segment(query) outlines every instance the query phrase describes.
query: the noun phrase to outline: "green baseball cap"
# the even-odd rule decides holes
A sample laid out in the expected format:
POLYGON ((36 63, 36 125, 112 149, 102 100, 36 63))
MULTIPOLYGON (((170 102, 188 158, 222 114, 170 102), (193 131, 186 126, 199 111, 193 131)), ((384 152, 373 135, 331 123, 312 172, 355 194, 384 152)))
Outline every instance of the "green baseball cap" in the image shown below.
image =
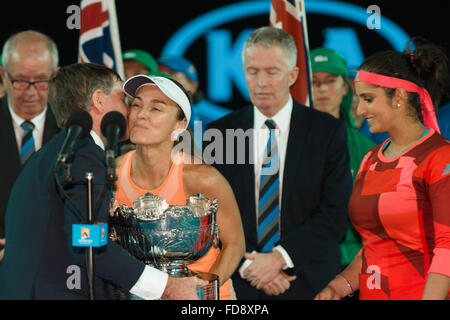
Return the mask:
POLYGON ((347 94, 343 98, 340 109, 342 117, 347 124, 352 127, 357 128, 356 124, 351 113, 351 108, 353 93, 352 87, 350 82, 348 78, 348 71, 346 61, 339 53, 333 50, 326 48, 317 48, 310 51, 310 56, 312 73, 317 72, 325 72, 343 77, 344 81, 348 84, 348 90, 347 94))
POLYGON ((151 76, 157 76, 164 77, 168 79, 172 79, 170 75, 168 74, 157 71, 152 71, 154 72, 149 72, 144 75, 151 76))
POLYGON ((318 72, 320 71, 342 76, 345 78, 348 77, 348 71, 345 59, 337 52, 333 50, 326 48, 318 48, 311 50, 310 54, 311 60, 311 64, 312 72, 318 72))
POLYGON ((137 49, 132 49, 125 51, 122 55, 122 57, 123 61, 132 60, 132 61, 136 61, 140 63, 146 67, 151 72, 157 72, 158 70, 158 65, 156 61, 151 54, 143 50, 137 49))

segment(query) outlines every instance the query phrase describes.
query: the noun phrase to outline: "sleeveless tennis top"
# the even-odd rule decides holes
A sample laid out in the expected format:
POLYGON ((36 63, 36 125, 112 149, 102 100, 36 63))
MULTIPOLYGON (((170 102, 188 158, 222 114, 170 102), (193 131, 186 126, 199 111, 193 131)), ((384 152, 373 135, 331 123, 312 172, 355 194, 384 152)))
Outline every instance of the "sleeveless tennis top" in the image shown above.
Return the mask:
POLYGON ((143 195, 148 192, 161 197, 170 205, 186 205, 186 197, 184 192, 182 175, 183 171, 183 162, 182 155, 178 155, 174 160, 166 178, 160 186, 153 190, 149 190, 141 188, 134 183, 131 177, 132 161, 135 154, 135 150, 126 153, 119 169, 117 185, 117 190, 114 194, 115 198, 119 203, 120 205, 124 204, 131 207, 133 202, 138 196, 143 195))

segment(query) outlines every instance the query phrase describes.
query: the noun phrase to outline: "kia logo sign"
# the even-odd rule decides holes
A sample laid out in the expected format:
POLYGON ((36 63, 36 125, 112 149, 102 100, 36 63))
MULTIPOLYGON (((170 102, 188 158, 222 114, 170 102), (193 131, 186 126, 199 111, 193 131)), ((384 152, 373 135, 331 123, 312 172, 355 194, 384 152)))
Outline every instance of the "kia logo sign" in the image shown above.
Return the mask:
MULTIPOLYGON (((233 85, 237 88, 242 98, 249 101, 244 75, 242 68, 241 51, 243 44, 253 30, 243 28, 237 36, 232 38, 231 32, 224 25, 251 17, 262 16, 267 17, 263 20, 268 26, 271 1, 267 0, 240 2, 225 6, 208 12, 190 21, 177 31, 167 42, 161 51, 161 55, 185 55, 186 51, 200 38, 204 38, 207 44, 204 65, 206 73, 205 85, 207 94, 206 99, 217 104, 225 104, 233 99, 233 85)), ((378 34, 395 50, 403 51, 410 37, 403 29, 384 16, 380 16, 381 23, 377 26, 369 21, 376 14, 381 15, 377 6, 366 8, 338 1, 313 1, 305 0, 307 20, 312 14, 326 16, 346 21, 360 26, 378 34)), ((325 27, 321 30, 325 41, 321 45, 338 51, 345 57, 350 68, 357 68, 364 58, 363 52, 356 31, 351 27, 325 27)))

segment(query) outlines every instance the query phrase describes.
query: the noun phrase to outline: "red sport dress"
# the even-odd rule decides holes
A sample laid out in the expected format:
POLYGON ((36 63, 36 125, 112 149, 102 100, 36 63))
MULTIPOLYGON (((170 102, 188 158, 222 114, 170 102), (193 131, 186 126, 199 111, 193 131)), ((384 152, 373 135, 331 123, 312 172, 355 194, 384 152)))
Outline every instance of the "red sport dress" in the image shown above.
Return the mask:
MULTIPOLYGON (((429 128, 422 137, 410 148, 394 158, 387 158, 382 154, 390 139, 368 151, 360 167, 349 204, 349 215, 354 226, 361 235, 363 246, 359 254, 362 259, 360 274, 360 299, 365 300, 385 299, 418 300, 422 297, 429 272, 450 276, 450 142, 429 128)), ((450 292, 446 299, 450 299, 450 292)))

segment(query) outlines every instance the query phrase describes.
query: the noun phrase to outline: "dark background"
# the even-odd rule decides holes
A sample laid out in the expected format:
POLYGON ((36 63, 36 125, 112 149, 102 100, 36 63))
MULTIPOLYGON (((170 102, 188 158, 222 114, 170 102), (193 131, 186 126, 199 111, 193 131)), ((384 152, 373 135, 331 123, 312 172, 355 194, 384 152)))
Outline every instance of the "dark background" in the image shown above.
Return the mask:
MULTIPOLYGON (((137 48, 143 49, 158 57, 167 40, 181 27, 193 19, 211 10, 240 1, 223 0, 201 1, 170 1, 116 0, 116 5, 122 50, 137 48)), ((59 0, 57 1, 1 1, 0 45, 13 33, 28 29, 34 29, 47 34, 55 40, 59 48, 60 56, 60 66, 76 62, 78 57, 78 30, 69 30, 65 24, 70 15, 66 10, 71 5, 79 5, 79 1, 71 0, 59 0)), ((352 1, 346 0, 341 2, 352 3, 365 8, 371 5, 379 5, 382 15, 393 21, 411 36, 420 35, 444 47, 448 53, 450 46, 450 40, 447 31, 448 12, 442 7, 445 2, 436 0, 422 1, 352 1)), ((350 22, 321 15, 307 13, 308 32, 310 48, 321 46, 323 42, 322 29, 331 26, 351 26, 355 27, 365 57, 374 52, 393 48, 385 39, 368 29, 350 22)), ((201 90, 206 91, 205 41, 200 38, 186 51, 185 56, 193 62, 199 71, 201 90)), ((257 16, 220 26, 232 30, 235 37, 243 28, 255 28, 269 23, 269 16, 257 16)), ((233 100, 221 105, 234 109, 245 102, 238 92, 234 89, 233 100)))

